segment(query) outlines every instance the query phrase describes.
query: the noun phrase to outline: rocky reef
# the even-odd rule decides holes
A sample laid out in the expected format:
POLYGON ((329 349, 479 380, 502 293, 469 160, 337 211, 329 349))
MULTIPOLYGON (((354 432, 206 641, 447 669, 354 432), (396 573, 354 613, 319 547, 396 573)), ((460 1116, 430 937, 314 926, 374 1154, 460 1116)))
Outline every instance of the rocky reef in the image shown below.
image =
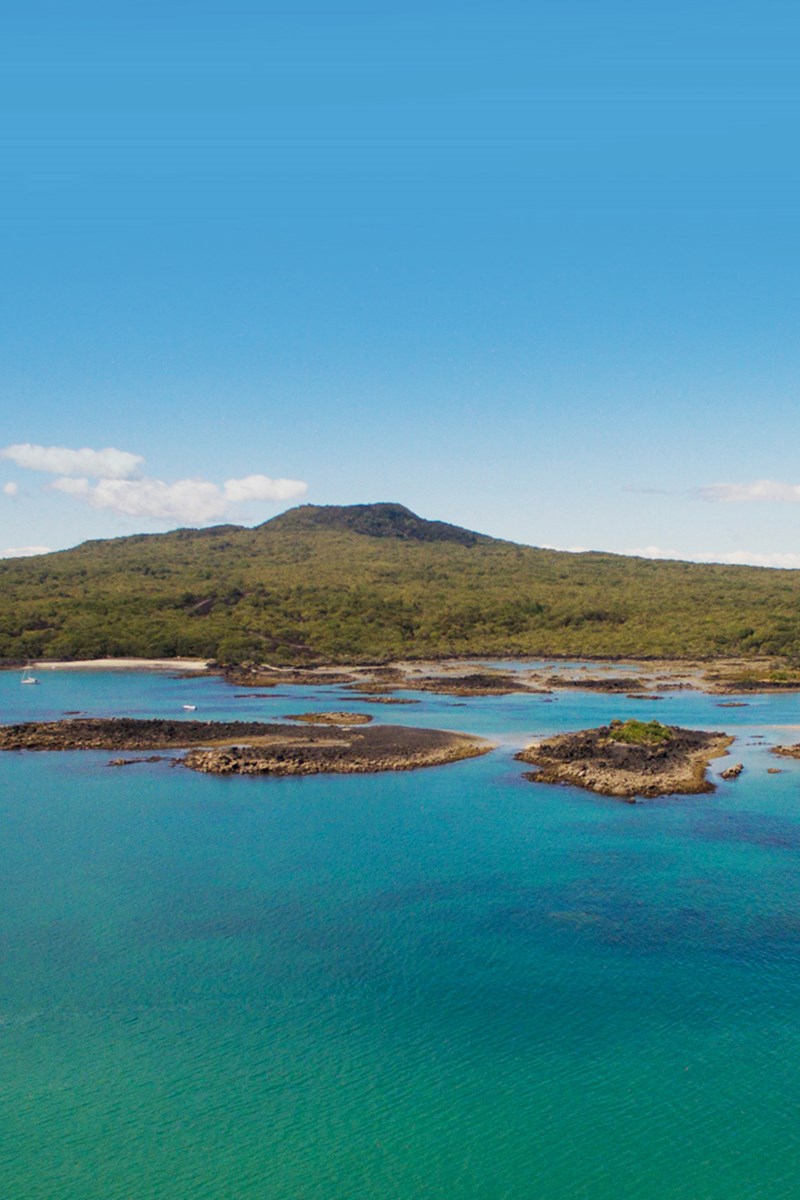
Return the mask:
POLYGON ((347 685, 357 681, 358 676, 350 671, 325 668, 279 668, 266 665, 244 664, 225 668, 222 673, 224 678, 230 683, 238 687, 270 688, 280 686, 301 686, 312 687, 328 685, 347 685))
POLYGON ((519 760, 537 766, 536 772, 526 776, 534 782, 572 785, 606 795, 629 799, 674 794, 693 794, 714 791, 714 786, 706 777, 706 770, 711 760, 725 754, 733 739, 725 733, 694 730, 660 724, 656 721, 616 720, 605 726, 551 737, 529 747, 516 756, 519 760))
POLYGON ((517 674, 489 671, 480 671, 460 674, 435 674, 417 677, 407 676, 401 687, 437 694, 460 696, 499 696, 530 690, 517 674))
POLYGON ((595 677, 586 675, 564 674, 558 674, 553 672, 548 679, 549 686, 554 688, 573 689, 609 693, 637 693, 644 690, 644 683, 640 677, 612 675, 595 677))
POLYGON ((448 763, 485 754, 493 747, 484 739, 465 734, 434 729, 373 725, 351 728, 335 725, 296 725, 259 722, 184 721, 122 718, 80 718, 69 720, 0 726, 0 750, 21 751, 113 750, 118 751, 189 750, 180 761, 189 768, 209 773, 295 775, 329 772, 342 773, 405 770, 448 763))
POLYGON ((315 725, 345 726, 354 725, 367 725, 374 719, 370 715, 346 711, 331 711, 329 712, 311 712, 296 714, 286 714, 286 719, 292 721, 315 725))
POLYGON ((407 770, 445 764, 482 755, 492 748, 484 739, 432 729, 414 729, 396 726, 373 726, 356 732, 337 730, 337 737, 306 744, 291 742, 190 751, 183 760, 186 766, 197 771, 224 774, 308 775, 322 773, 362 773, 407 770))
POLYGON ((790 745, 778 745, 771 748, 772 753, 779 756, 794 758, 800 758, 800 744, 794 744, 790 745))
POLYGON ((228 744, 268 735, 274 731, 287 731, 291 727, 248 721, 217 722, 213 721, 83 717, 74 719, 0 726, 0 750, 58 751, 67 750, 145 750, 178 749, 200 744, 228 744))

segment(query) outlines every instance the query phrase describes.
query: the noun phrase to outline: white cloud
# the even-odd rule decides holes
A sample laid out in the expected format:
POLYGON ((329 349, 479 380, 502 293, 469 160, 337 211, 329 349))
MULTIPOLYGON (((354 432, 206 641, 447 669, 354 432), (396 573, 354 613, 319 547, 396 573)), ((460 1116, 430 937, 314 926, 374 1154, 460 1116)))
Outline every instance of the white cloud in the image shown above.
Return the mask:
POLYGON ((293 499, 305 493, 308 485, 299 481, 287 479, 272 479, 262 474, 254 474, 238 479, 230 479, 225 482, 223 491, 226 499, 233 503, 251 500, 272 501, 279 501, 293 499))
POLYGON ((89 480, 85 478, 79 478, 75 479, 68 477, 63 477, 54 481, 48 486, 54 489, 68 494, 81 495, 88 495, 92 489, 89 480))
MULTIPOLYGON (((232 506, 245 502, 279 502, 293 499, 306 494, 307 484, 301 481, 281 478, 273 479, 260 473, 229 479, 221 485, 199 477, 168 482, 138 474, 144 460, 141 456, 112 448, 97 450, 86 448, 76 450, 27 444, 14 444, 0 450, 0 458, 9 459, 21 467, 57 475, 48 488, 82 500, 97 509, 107 509, 129 516, 199 525, 229 517, 232 506)), ((19 491, 17 483, 8 483, 2 489, 6 495, 13 496, 19 491)))
POLYGON ((728 552, 716 552, 704 551, 688 553, 664 549, 654 545, 644 547, 629 549, 623 552, 628 555, 647 558, 723 564, 730 565, 748 565, 775 568, 792 569, 800 569, 800 553, 767 553, 739 550, 728 552))
POLYGON ((20 547, 10 547, 0 552, 0 558, 15 558, 28 557, 52 552, 50 547, 42 546, 22 546, 20 547))
POLYGON ((272 480, 261 474, 228 480, 223 487, 204 479, 186 479, 171 483, 156 479, 144 478, 135 480, 103 479, 92 485, 88 479, 63 477, 55 480, 50 486, 54 489, 85 500, 95 509, 109 509, 128 516, 200 524, 220 519, 229 515, 231 505, 247 500, 276 501, 291 499, 303 495, 307 489, 305 482, 285 479, 272 480))
POLYGON ((693 493, 705 501, 734 503, 763 502, 800 503, 800 485, 770 480, 760 480, 750 483, 719 483, 698 488, 693 493))
POLYGON ((19 467, 64 476, 88 476, 100 479, 126 479, 136 474, 144 459, 139 455, 109 447, 101 450, 86 448, 76 450, 55 446, 48 447, 32 444, 13 444, 0 450, 0 458, 12 461, 19 467))

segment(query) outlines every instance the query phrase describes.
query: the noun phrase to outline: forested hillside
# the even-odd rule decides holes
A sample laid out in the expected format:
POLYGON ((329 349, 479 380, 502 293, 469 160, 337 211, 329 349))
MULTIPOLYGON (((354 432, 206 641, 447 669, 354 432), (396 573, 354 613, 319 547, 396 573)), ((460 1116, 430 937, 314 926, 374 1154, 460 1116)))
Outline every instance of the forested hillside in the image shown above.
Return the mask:
POLYGON ((0 563, 0 656, 5 660, 85 658, 113 655, 213 657, 225 662, 253 660, 290 664, 459 655, 705 656, 773 654, 791 657, 800 654, 800 572, 647 560, 602 553, 571 554, 503 542, 441 522, 425 521, 399 505, 379 504, 344 508, 300 506, 254 529, 227 526, 89 542, 69 551, 0 563))

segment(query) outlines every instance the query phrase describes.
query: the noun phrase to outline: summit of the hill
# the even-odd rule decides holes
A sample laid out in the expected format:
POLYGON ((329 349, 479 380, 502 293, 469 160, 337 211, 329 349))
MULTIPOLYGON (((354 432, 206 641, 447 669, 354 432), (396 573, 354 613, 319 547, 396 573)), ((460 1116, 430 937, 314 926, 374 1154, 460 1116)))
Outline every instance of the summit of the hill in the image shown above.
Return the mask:
POLYGON ((452 542, 467 546, 492 539, 455 525, 422 518, 403 505, 396 503, 382 502, 344 506, 331 506, 302 505, 289 510, 263 524, 261 529, 304 532, 321 529, 339 529, 371 537, 430 542, 452 542))

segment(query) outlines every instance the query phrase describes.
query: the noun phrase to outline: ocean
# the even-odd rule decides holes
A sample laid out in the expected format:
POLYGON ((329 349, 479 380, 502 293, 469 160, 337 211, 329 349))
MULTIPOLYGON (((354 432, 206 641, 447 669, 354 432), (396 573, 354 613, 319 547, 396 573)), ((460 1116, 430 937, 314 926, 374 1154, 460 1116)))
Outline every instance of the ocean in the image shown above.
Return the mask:
POLYGON ((800 909, 800 762, 770 756, 769 745, 800 740, 800 695, 752 696, 743 708, 720 709, 715 697, 680 690, 655 703, 581 692, 459 699, 419 693, 415 706, 359 705, 338 688, 289 688, 257 698, 212 677, 180 679, 141 672, 40 672, 40 687, 21 688, 18 674, 0 672, 0 720, 53 719, 71 710, 93 715, 274 719, 294 711, 349 707, 380 720, 481 732, 499 744, 487 757, 410 773, 275 779, 202 776, 164 762, 111 769, 109 752, 0 753, 0 1177, 3 1195, 18 1200, 293 1200, 794 1200, 800 1193, 800 909), (710 794, 635 804, 527 782, 512 754, 535 734, 580 728, 632 715, 737 734, 731 754, 711 771, 742 760, 745 773, 710 794))

